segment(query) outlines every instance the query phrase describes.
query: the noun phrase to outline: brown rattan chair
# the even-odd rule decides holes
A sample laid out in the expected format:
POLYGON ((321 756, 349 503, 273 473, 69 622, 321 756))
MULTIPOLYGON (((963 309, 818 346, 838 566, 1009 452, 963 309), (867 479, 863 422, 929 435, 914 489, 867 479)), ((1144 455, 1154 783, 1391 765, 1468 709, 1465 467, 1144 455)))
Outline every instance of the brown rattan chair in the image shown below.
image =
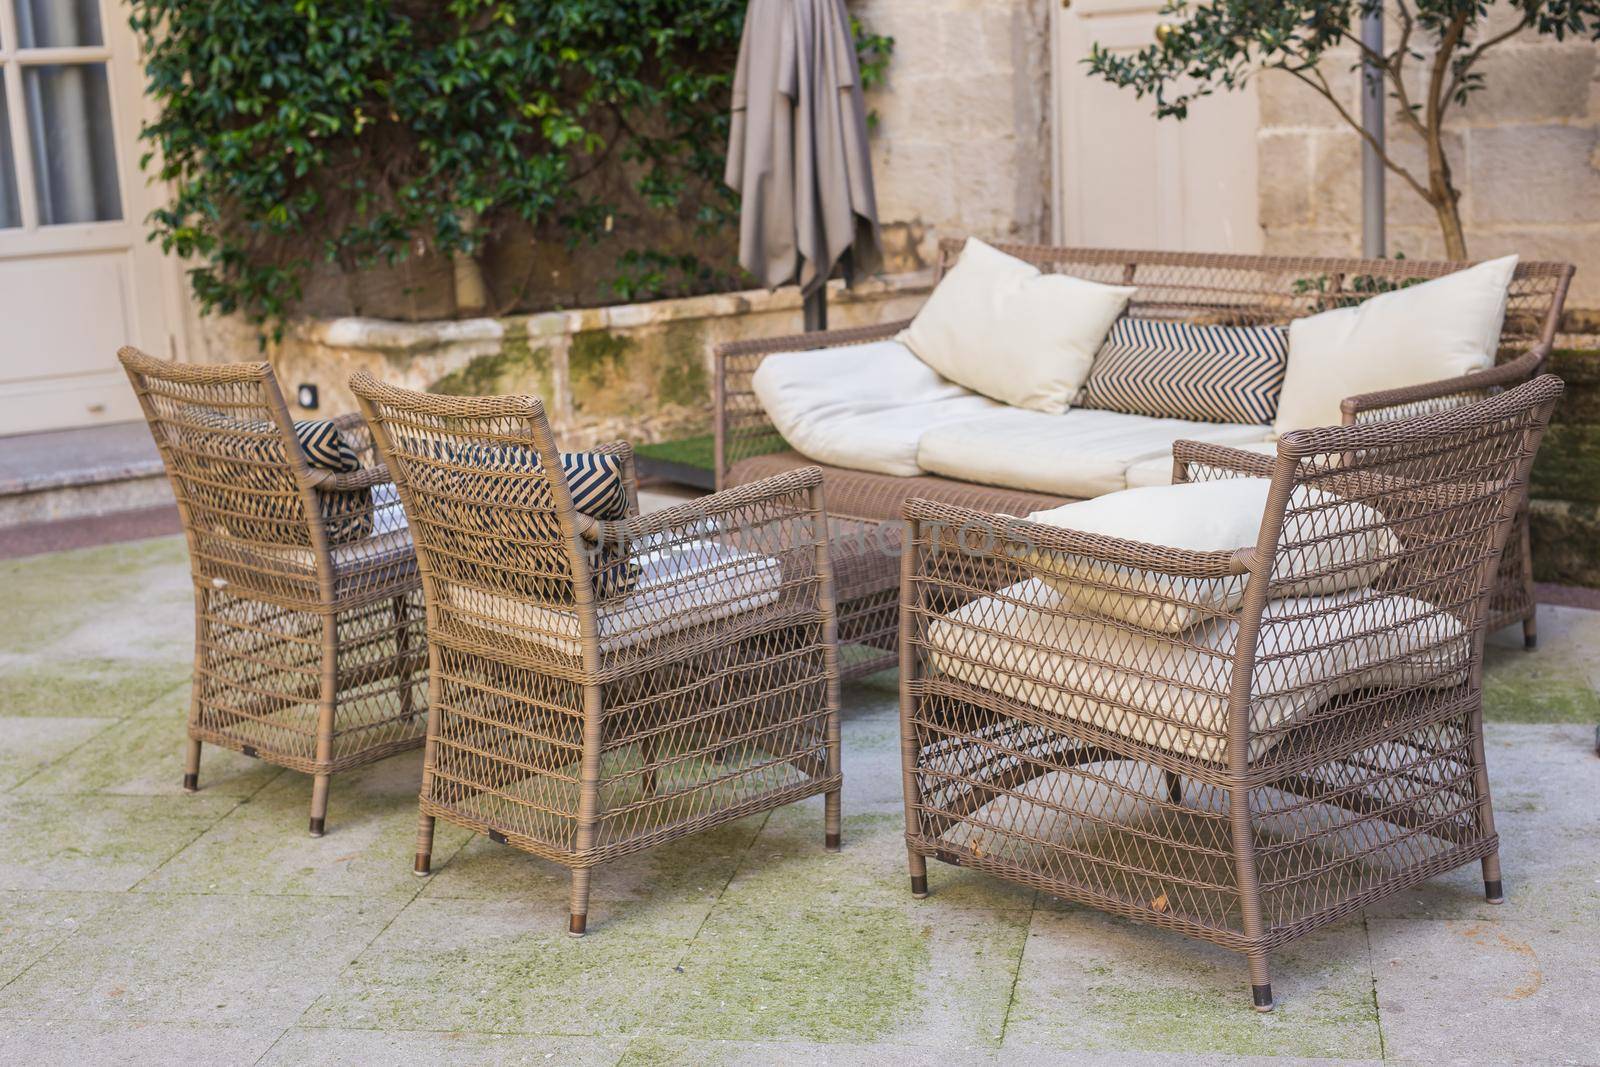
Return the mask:
POLYGON ((1482 653, 1492 582, 1561 382, 1547 375, 1469 407, 1386 422, 1288 433, 1275 458, 1186 441, 1177 451, 1178 480, 1261 477, 1267 504, 1253 548, 1191 553, 918 500, 909 504, 901 615, 902 718, 905 806, 913 893, 927 894, 927 857, 984 870, 1042 891, 1247 953, 1256 1007, 1272 1007, 1267 953, 1373 902, 1457 866, 1479 859, 1489 901, 1503 897, 1482 726, 1482 653), (1142 589, 1152 607, 1193 613, 1182 629, 1100 610, 1131 588, 1142 589), (1350 552, 1339 531, 1361 533, 1365 553, 1350 552))
POLYGON ((195 589, 196 647, 184 788, 196 791, 202 743, 210 743, 314 776, 309 825, 312 836, 324 833, 330 775, 421 744, 425 727, 426 656, 420 581, 402 509, 358 414, 330 420, 360 468, 341 472, 311 467, 269 364, 190 365, 164 361, 125 347, 119 353, 166 466, 182 519, 195 589))
MULTIPOLYGON (((995 246, 1042 269, 1112 284, 1137 286, 1128 313, 1138 317, 1233 325, 1281 323, 1331 308, 1353 305, 1412 280, 1440 277, 1470 264, 1445 261, 1303 257, 1057 247, 997 242, 995 246)), ((899 518, 906 501, 917 498, 993 512, 1021 514, 1065 504, 1066 498, 927 475, 906 477, 823 466, 835 536, 833 556, 838 589, 841 642, 854 653, 845 664, 847 679, 893 666, 897 624, 899 518)), ((1517 266, 1510 289, 1496 367, 1461 378, 1343 399, 1345 423, 1380 421, 1467 404, 1540 374, 1551 352, 1574 267, 1566 263, 1524 261, 1517 266)), ((715 349, 716 478, 722 489, 813 463, 784 442, 756 396, 751 380, 763 360, 774 353, 808 351, 892 339, 910 320, 856 328, 723 343, 715 349)), ((1490 601, 1490 629, 1521 622, 1528 648, 1536 643, 1536 611, 1525 507, 1514 527, 1490 601)), ((955 265, 965 242, 948 237, 941 242, 935 281, 955 265)))
POLYGON ((592 450, 621 459, 629 518, 601 524, 579 514, 541 403, 533 397, 455 398, 404 391, 359 373, 350 382, 395 479, 416 539, 426 599, 432 686, 421 795, 416 873, 429 873, 435 819, 443 818, 572 869, 569 932, 585 932, 592 870, 596 865, 816 794, 825 794, 825 846, 840 848, 840 787, 837 650, 820 472, 804 470, 638 517, 631 450, 623 443, 592 450))

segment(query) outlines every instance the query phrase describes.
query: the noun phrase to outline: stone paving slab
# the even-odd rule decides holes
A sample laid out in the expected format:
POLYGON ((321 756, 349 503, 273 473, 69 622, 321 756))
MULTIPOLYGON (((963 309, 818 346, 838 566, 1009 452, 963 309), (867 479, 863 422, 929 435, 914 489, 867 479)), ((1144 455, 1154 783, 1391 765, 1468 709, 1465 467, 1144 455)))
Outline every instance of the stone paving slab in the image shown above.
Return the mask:
POLYGON ((281 1035, 279 1026, 233 1027, 163 1023, 110 1023, 76 1020, 7 1019, 0 1028, 0 1062, 42 1067, 56 1064, 74 1067, 162 1067, 174 1064, 249 1064, 257 1062, 281 1035))
POLYGON ((83 794, 27 796, 14 792, 0 796, 0 889, 37 889, 118 891, 130 888, 194 841, 238 803, 236 798, 200 795, 190 796, 134 797, 83 794))
POLYGON ((485 1034, 427 1031, 389 1031, 318 1027, 292 1027, 283 1034, 259 1062, 264 1067, 344 1067, 351 1064, 378 1063, 388 1067, 470 1067, 524 1064, 569 1067, 607 1067, 618 1062, 626 1047, 626 1038, 545 1037, 520 1034, 485 1034))
POLYGON ((1278 1007, 1271 1015, 1259 1016, 1249 1008, 1248 973, 1243 956, 1142 924, 1057 901, 1048 901, 1034 916, 1006 1031, 1006 1042, 1024 1047, 1162 1053, 1380 1058, 1382 1047, 1364 929, 1358 919, 1325 928, 1271 955, 1272 981, 1278 1007))
POLYGON ((4 986, 76 932, 82 925, 103 910, 120 902, 124 897, 114 893, 29 891, 0 891, 0 987, 4 986))
POLYGON ((703 918, 703 910, 647 903, 628 910, 627 919, 592 924, 589 936, 575 939, 566 933, 566 899, 559 902, 417 898, 347 969, 336 986, 321 997, 299 1021, 305 1025, 390 1030, 434 1030, 581 1036, 628 1035, 639 1028, 661 995, 669 975, 682 960, 703 918))
MULTIPOLYGON (((417 821, 416 800, 421 771, 421 752, 414 751, 334 776, 330 790, 327 835, 311 839, 306 832, 312 777, 286 770, 208 829, 139 884, 140 890, 245 894, 305 894, 338 897, 413 896, 422 886, 413 872, 417 821)), ((473 836, 468 830, 440 824, 434 843, 440 858, 449 856, 473 836)), ((210 796, 202 760, 202 796, 210 796)), ((221 752, 207 746, 205 756, 221 752)))
MULTIPOLYGON (((136 715, 110 724, 98 719, 99 728, 90 739, 17 787, 18 794, 100 793, 140 796, 179 796, 187 744, 183 714, 136 715)), ((251 797, 281 773, 280 768, 220 747, 204 747, 201 771, 204 797, 251 797)), ((15 720, 19 729, 28 729, 32 724, 71 721, 53 718, 15 720)))
POLYGON ((1459 1063, 1558 1063, 1593 1064, 1600 1061, 1600 977, 1597 960, 1594 909, 1523 918, 1428 921, 1370 918, 1369 923, 1375 980, 1387 1053, 1393 1057, 1459 1063))
POLYGON ((0 992, 0 1017, 163 1023, 174 1022, 282 1029, 299 1019, 357 955, 403 910, 405 900, 136 893, 101 911, 0 992))
POLYGON ((4 792, 31 778, 41 770, 76 750, 97 734, 112 726, 113 721, 104 718, 52 716, 8 719, 0 731, 0 792, 4 792))

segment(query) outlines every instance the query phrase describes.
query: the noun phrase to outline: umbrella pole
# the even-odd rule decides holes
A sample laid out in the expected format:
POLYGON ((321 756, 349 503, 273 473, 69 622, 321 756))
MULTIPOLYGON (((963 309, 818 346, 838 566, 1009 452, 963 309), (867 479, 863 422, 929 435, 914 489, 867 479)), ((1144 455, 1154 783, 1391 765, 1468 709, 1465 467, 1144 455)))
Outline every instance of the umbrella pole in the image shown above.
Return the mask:
POLYGON ((822 285, 814 292, 803 299, 804 332, 815 332, 824 331, 828 329, 826 290, 826 285, 822 285))

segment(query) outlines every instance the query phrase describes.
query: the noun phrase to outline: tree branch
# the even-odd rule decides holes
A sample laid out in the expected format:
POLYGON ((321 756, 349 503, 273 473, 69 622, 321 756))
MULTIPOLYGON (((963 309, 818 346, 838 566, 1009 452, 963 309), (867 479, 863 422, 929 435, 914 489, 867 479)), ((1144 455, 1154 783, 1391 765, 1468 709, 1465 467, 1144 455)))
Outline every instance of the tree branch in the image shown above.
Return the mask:
POLYGON ((1445 91, 1441 111, 1447 110, 1465 80, 1466 76, 1485 51, 1519 34, 1533 24, 1532 14, 1526 14, 1516 25, 1476 45, 1464 56, 1454 70, 1450 81, 1445 91))
POLYGON ((1432 203, 1433 199, 1426 187, 1422 185, 1410 171, 1396 162, 1387 152, 1384 145, 1380 144, 1333 94, 1325 78, 1317 67, 1310 68, 1316 79, 1307 76, 1303 69, 1280 64, 1279 69, 1286 70, 1322 96, 1332 105, 1347 125, 1351 126, 1368 145, 1375 149, 1386 168, 1394 172, 1427 202, 1432 203))

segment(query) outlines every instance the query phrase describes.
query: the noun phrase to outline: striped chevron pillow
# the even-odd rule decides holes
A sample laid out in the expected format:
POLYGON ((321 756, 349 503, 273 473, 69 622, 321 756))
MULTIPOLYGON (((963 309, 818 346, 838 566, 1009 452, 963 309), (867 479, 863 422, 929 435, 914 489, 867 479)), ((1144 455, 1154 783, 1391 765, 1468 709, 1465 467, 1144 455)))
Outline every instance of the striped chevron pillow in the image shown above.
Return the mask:
POLYGON ((1287 366, 1287 330, 1277 326, 1203 326, 1177 322, 1125 317, 1115 322, 1086 380, 1078 405, 1133 414, 1198 421, 1265 424, 1273 421, 1287 366))

